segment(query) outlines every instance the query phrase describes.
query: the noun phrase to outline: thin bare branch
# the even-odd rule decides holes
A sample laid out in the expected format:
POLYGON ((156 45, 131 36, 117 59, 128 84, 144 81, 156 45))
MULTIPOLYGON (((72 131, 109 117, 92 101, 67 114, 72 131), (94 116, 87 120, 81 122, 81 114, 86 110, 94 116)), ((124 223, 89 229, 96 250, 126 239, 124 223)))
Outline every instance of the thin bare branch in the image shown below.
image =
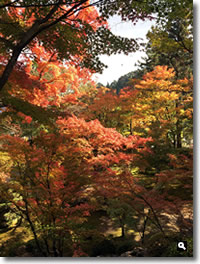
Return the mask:
POLYGON ((1 8, 10 7, 14 5, 12 4, 19 2, 19 0, 16 0, 12 2, 6 4, 0 5, 0 10, 1 8))

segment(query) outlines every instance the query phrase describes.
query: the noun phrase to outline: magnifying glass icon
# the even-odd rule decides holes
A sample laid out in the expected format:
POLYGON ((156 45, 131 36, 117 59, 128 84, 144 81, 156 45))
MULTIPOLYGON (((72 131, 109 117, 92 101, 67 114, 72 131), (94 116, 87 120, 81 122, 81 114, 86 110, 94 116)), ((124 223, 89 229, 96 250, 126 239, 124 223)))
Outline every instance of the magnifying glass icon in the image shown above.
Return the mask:
POLYGON ((178 245, 179 248, 181 249, 186 250, 186 248, 183 242, 179 242, 178 245))

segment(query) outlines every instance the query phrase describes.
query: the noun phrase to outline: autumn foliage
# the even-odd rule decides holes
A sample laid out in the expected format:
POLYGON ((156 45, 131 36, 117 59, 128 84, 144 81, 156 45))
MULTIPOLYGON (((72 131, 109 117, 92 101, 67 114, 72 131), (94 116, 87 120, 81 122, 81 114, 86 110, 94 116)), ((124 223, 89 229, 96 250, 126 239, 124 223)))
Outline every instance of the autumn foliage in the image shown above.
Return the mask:
MULTIPOLYGON (((0 40, 4 39, 2 50, 0 69, 2 76, 0 120, 0 195, 3 200, 2 205, 9 207, 10 228, 15 230, 20 227, 30 230, 37 256, 71 256, 76 257, 93 256, 92 249, 88 247, 88 241, 109 240, 109 236, 101 230, 103 223, 102 216, 119 229, 122 238, 135 234, 140 235, 139 246, 145 246, 146 241, 153 241, 155 233, 161 236, 165 243, 182 233, 184 238, 190 236, 192 231, 192 105, 192 78, 177 78, 175 71, 172 67, 158 65, 151 71, 145 73, 141 79, 130 79, 129 86, 122 88, 119 94, 109 88, 103 87, 97 88, 92 78, 95 67, 91 50, 92 37, 102 28, 109 31, 107 22, 89 1, 73 1, 68 6, 56 3, 52 9, 45 3, 41 12, 39 6, 32 7, 30 0, 28 8, 12 6, 16 1, 4 2, 8 12, 2 12, 0 19, 16 26, 16 32, 8 35, 6 27, 1 26, 0 40), (23 46, 21 37, 38 25, 39 33, 23 46), (20 46, 20 60, 14 62, 5 82, 4 77, 15 53, 20 46), (101 224, 91 225, 94 217, 98 218, 101 224), (38 12, 31 12, 31 8, 35 8, 38 12), (5 42, 10 45, 7 50, 5 42)), ((152 18, 147 10, 141 13, 140 7, 135 15, 131 13, 129 19, 136 21, 141 18, 152 18)), ((114 44, 114 52, 119 49, 120 43, 114 44)))
MULTIPOLYGON (((167 215, 174 214, 181 219, 181 230, 190 227, 190 223, 184 217, 182 212, 186 206, 191 206, 191 199, 183 200, 171 186, 182 186, 189 195, 192 187, 192 164, 188 155, 162 154, 165 161, 165 167, 155 163, 159 145, 167 149, 171 146, 167 137, 176 127, 177 120, 190 120, 192 109, 187 107, 186 102, 190 107, 191 99, 187 94, 190 90, 190 80, 181 80, 172 83, 173 75, 173 70, 165 67, 157 67, 155 71, 144 76, 143 80, 133 80, 134 85, 123 89, 118 97, 104 88, 96 89, 93 83, 90 84, 91 90, 88 96, 82 88, 89 80, 87 73, 80 78, 79 71, 70 67, 62 73, 62 68, 55 64, 48 63, 36 69, 39 73, 30 73, 29 81, 39 83, 41 87, 36 86, 32 97, 27 96, 31 91, 22 85, 20 96, 32 103, 47 108, 55 107, 62 112, 62 116, 58 115, 53 127, 42 127, 30 117, 18 111, 13 122, 17 124, 18 135, 14 136, 6 134, 1 134, 1 155, 6 156, 6 162, 1 162, 1 192, 3 196, 10 204, 10 208, 20 219, 24 219, 29 225, 32 231, 38 248, 43 256, 63 256, 68 245, 78 242, 80 253, 70 246, 69 251, 81 255, 81 242, 88 229, 83 225, 96 210, 101 207, 102 199, 110 201, 117 199, 130 206, 132 214, 143 219, 148 218, 165 237, 167 230, 162 222, 163 214, 167 215), (149 170, 153 171, 153 176, 145 178, 149 170), (41 71, 47 75, 49 79, 43 79, 41 71), (27 136, 23 136, 23 130, 29 130, 27 136)), ((126 212, 118 215, 126 220, 126 212)), ((121 221, 124 235, 125 220, 121 221)))

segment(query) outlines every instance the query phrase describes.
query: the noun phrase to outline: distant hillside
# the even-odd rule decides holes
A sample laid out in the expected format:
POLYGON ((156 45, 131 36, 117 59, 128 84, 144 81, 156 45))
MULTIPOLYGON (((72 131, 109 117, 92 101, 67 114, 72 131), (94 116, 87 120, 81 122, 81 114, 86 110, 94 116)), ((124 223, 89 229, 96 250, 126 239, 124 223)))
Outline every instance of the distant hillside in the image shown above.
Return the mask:
POLYGON ((119 94, 120 90, 125 87, 129 85, 130 80, 133 78, 138 78, 138 79, 142 77, 143 76, 143 72, 140 70, 135 70, 137 71, 132 71, 128 73, 127 74, 120 77, 119 78, 116 82, 116 80, 114 81, 110 84, 109 83, 105 86, 112 89, 116 89, 116 93, 119 94))

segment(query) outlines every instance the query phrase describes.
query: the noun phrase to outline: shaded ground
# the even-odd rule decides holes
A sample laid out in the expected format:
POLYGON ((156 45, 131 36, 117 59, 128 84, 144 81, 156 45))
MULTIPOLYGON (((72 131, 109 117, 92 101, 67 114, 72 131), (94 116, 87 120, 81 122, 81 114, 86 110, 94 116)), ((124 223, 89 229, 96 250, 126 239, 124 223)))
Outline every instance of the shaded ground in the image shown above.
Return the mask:
MULTIPOLYGON (((176 244, 176 237, 180 236, 181 232, 187 233, 187 230, 184 230, 184 221, 188 221, 185 223, 191 223, 191 229, 192 227, 192 217, 193 219, 192 209, 190 205, 186 205, 182 211, 182 219, 179 215, 163 213, 160 219, 161 222, 168 234, 171 234, 171 245, 168 245, 166 241, 163 238, 162 234, 156 231, 156 233, 152 235, 152 227, 150 224, 147 228, 145 232, 145 239, 143 245, 141 242, 141 234, 132 229, 127 230, 125 239, 121 237, 122 233, 121 229, 113 220, 109 218, 105 211, 101 210, 97 211, 91 216, 86 224, 90 228, 94 230, 94 227, 97 227, 97 232, 100 233, 112 243, 106 242, 102 239, 98 240, 92 240, 87 242, 86 249, 88 252, 92 252, 90 248, 94 248, 97 247, 97 252, 99 247, 104 249, 105 243, 108 243, 107 248, 113 244, 118 250, 118 254, 122 254, 122 256, 137 256, 137 254, 142 255, 153 256, 156 254, 162 255, 164 250, 170 251, 165 255, 170 254, 172 255, 177 253, 174 245, 171 251, 170 247, 173 243, 176 244), (151 250, 148 251, 150 245, 154 245, 151 250), (132 248, 132 250, 128 249, 132 248)), ((33 239, 32 235, 30 233, 27 229, 23 227, 18 227, 15 231, 11 230, 0 234, 0 256, 18 256, 23 257, 28 256, 32 256, 30 252, 27 252, 26 247, 27 242, 33 239)), ((192 234, 191 231, 188 235, 188 240, 192 239, 192 234)), ((110 255, 107 256, 113 256, 112 254, 110 255)), ((192 252, 192 248, 190 251, 192 252)))
POLYGON ((30 253, 27 252, 25 246, 25 245, 29 240, 33 239, 33 237, 27 229, 23 227, 19 227, 15 230, 10 230, 6 232, 0 234, 0 256, 22 256, 20 257, 30 256, 30 253))

